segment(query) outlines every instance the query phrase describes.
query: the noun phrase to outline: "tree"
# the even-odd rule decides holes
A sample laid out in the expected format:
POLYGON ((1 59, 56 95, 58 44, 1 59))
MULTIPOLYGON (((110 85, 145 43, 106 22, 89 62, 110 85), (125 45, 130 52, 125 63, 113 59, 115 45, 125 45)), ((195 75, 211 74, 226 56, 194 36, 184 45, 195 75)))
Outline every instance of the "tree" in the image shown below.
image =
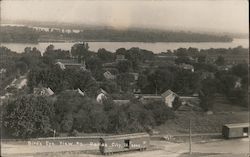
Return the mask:
POLYGON ((206 61, 206 56, 204 55, 199 55, 198 58, 198 63, 205 63, 206 61))
POLYGON ((147 87, 148 87, 150 82, 149 81, 147 75, 141 74, 140 74, 137 82, 137 86, 138 86, 140 90, 141 88, 142 93, 149 93, 147 91, 147 87))
POLYGON ((102 79, 99 77, 103 75, 102 64, 102 60, 96 57, 92 57, 90 58, 86 61, 86 63, 87 69, 91 71, 91 72, 94 77, 95 78, 102 79))
POLYGON ((235 104, 246 107, 248 107, 249 103, 248 105, 248 91, 243 89, 237 89, 233 88, 235 89, 230 89, 228 97, 229 100, 235 104))
POLYGON ((231 72, 232 74, 237 76, 243 78, 243 77, 248 75, 248 65, 246 64, 239 64, 234 66, 233 66, 231 70, 231 72))
POLYGON ((215 64, 216 64, 220 66, 221 66, 225 64, 225 60, 224 57, 220 56, 216 59, 215 64))
MULTIPOLYGON (((68 132, 68 133, 74 130, 76 130, 80 132, 89 132, 104 131, 101 129, 105 126, 100 127, 96 126, 101 123, 102 119, 98 119, 101 118, 95 114, 102 114, 102 108, 96 103, 95 99, 89 98, 87 95, 83 96, 76 91, 64 91, 59 94, 57 100, 55 104, 55 111, 57 119, 57 121, 59 125, 59 130, 62 132, 68 132)), ((102 116, 103 120, 105 120, 105 116, 102 116)))
POLYGON ((28 67, 27 64, 21 61, 17 61, 19 62, 16 62, 16 69, 18 69, 18 71, 19 71, 21 75, 23 75, 28 71, 28 67))
POLYGON ((43 58, 48 58, 52 60, 54 63, 54 60, 59 59, 69 59, 70 57, 70 52, 65 50, 58 49, 54 49, 54 45, 49 45, 46 49, 43 55, 43 58))
POLYGON ((183 94, 186 95, 190 95, 197 91, 199 89, 200 85, 200 78, 199 73, 195 72, 191 72, 186 70, 180 70, 179 68, 179 70, 175 72, 174 79, 175 77, 174 81, 173 90, 183 94))
POLYGON ((173 102, 173 110, 177 110, 181 105, 181 101, 179 97, 175 97, 174 101, 173 102))
POLYGON ((107 80, 103 81, 102 82, 100 85, 100 88, 105 89, 103 90, 107 91, 107 93, 118 93, 119 91, 117 84, 115 81, 107 80))
POLYGON ((97 55, 102 61, 106 62, 110 62, 114 61, 114 54, 113 53, 108 51, 103 48, 99 49, 98 50, 97 55))
POLYGON ((176 64, 183 64, 183 63, 187 64, 191 64, 192 63, 189 57, 187 56, 181 56, 175 59, 175 61, 176 64))
POLYGON ((53 46, 55 45, 49 44, 51 45, 47 46, 47 49, 46 47, 45 53, 48 52, 46 53, 53 52, 55 47, 53 46))
POLYGON ((119 55, 117 54, 121 55, 125 55, 126 53, 126 49, 124 48, 120 48, 116 50, 116 55, 119 55))
POLYGON ((173 73, 170 72, 170 71, 162 69, 157 69, 156 71, 148 76, 148 79, 150 83, 150 86, 154 88, 153 89, 152 93, 156 93, 157 94, 165 92, 167 90, 172 88, 173 87, 174 79, 173 73))
POLYGON ((134 82, 134 76, 128 73, 122 73, 118 75, 117 76, 117 83, 121 88, 122 91, 127 92, 132 91, 131 84, 132 83, 134 82))
POLYGON ((6 129, 10 132, 12 136, 17 137, 25 138, 38 137, 48 136, 51 135, 51 130, 53 129, 54 117, 54 109, 53 100, 52 102, 49 98, 43 97, 36 97, 33 95, 25 95, 23 96, 18 98, 12 101, 8 102, 8 103, 5 107, 4 114, 4 118, 3 122, 5 129, 6 129))
POLYGON ((131 67, 132 66, 130 61, 119 61, 117 65, 117 70, 118 68, 119 73, 125 73, 130 71, 131 67))
POLYGON ((213 107, 213 101, 214 95, 218 90, 217 88, 218 80, 209 78, 207 79, 206 79, 202 81, 202 85, 199 95, 201 101, 200 104, 202 108, 206 111, 212 109, 213 107))
POLYGON ((154 121, 156 125, 160 125, 166 122, 166 120, 170 119, 174 117, 174 114, 172 110, 168 107, 161 101, 151 101, 153 102, 149 102, 145 104, 144 103, 144 108, 149 111, 152 112, 152 115, 154 119, 154 121), (153 104, 155 105, 152 105, 153 104))
POLYGON ((84 60, 84 59, 86 60, 93 54, 89 51, 88 50, 89 48, 88 43, 76 43, 78 44, 74 44, 71 49, 71 54, 72 56, 77 58, 78 60, 78 62, 80 62, 84 60))

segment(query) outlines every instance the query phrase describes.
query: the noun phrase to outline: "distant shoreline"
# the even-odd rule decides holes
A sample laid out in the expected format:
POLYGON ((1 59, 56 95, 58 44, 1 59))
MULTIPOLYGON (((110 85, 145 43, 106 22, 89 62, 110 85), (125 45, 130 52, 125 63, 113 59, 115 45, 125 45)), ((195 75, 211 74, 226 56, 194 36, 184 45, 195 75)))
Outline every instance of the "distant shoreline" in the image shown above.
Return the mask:
MULTIPOLYGON (((115 42, 119 43, 121 42, 128 43, 136 43, 134 42, 141 43, 232 43, 233 41, 234 40, 230 41, 156 41, 152 42, 148 41, 119 41, 115 40, 117 41, 107 40, 80 40, 82 41, 76 40, 40 40, 42 41, 34 42, 5 42, 1 41, 1 43, 5 43, 6 45, 6 43, 21 44, 31 44, 48 43, 70 43, 87 42, 101 42, 99 43, 104 42, 110 42, 117 43, 115 42)), ((246 39, 244 38, 236 38, 239 39, 246 39)))

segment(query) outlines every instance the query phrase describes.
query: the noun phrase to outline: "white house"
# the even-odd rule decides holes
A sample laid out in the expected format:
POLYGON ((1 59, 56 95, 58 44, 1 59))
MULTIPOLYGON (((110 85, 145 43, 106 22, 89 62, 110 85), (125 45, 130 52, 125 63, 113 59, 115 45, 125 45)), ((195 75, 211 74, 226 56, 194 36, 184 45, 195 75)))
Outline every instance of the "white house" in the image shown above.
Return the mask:
POLYGON ((172 91, 171 90, 167 90, 167 91, 161 94, 162 97, 166 105, 171 108, 173 107, 173 101, 174 101, 177 96, 178 98, 178 95, 172 91))
POLYGON ((97 102, 102 104, 103 102, 103 100, 107 99, 107 98, 106 94, 107 96, 107 92, 102 89, 100 89, 100 93, 97 95, 96 100, 97 102))
POLYGON ((111 71, 107 71, 103 73, 104 77, 109 80, 113 80, 117 77, 110 72, 111 71))
POLYGON ((54 92, 48 87, 49 88, 42 87, 40 88, 34 88, 34 92, 32 92, 36 95, 43 96, 49 96, 54 95, 54 92))

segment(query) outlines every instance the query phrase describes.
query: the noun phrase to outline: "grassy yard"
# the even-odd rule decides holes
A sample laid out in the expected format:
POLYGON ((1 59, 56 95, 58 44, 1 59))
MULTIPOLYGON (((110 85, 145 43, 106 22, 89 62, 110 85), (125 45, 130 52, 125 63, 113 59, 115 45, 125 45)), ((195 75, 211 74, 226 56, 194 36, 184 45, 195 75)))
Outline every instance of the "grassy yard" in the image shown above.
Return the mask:
POLYGON ((175 134, 188 133, 189 131, 189 119, 191 119, 191 124, 192 132, 195 133, 217 133, 221 132, 222 126, 223 124, 230 123, 237 123, 248 122, 248 118, 249 112, 245 111, 241 111, 243 112, 234 112, 216 113, 209 115, 203 112, 177 112, 176 115, 175 119, 171 120, 168 120, 165 124, 160 126, 155 129, 161 133, 159 134, 175 134))

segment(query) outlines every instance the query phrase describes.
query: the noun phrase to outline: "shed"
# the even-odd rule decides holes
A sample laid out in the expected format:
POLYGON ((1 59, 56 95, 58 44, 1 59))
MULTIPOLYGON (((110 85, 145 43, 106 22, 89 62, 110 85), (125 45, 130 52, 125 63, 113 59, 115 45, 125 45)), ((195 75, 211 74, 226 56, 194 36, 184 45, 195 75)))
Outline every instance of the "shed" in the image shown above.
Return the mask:
POLYGON ((235 123, 233 124, 225 124, 222 129, 222 134, 225 138, 230 139, 228 138, 233 138, 248 137, 249 133, 249 123, 235 123))
POLYGON ((135 150, 144 150, 148 148, 149 147, 150 139, 148 134, 146 133, 136 133, 132 134, 117 135, 111 136, 105 136, 100 138, 100 142, 99 149, 102 154, 110 154, 118 152, 130 151, 135 150))

